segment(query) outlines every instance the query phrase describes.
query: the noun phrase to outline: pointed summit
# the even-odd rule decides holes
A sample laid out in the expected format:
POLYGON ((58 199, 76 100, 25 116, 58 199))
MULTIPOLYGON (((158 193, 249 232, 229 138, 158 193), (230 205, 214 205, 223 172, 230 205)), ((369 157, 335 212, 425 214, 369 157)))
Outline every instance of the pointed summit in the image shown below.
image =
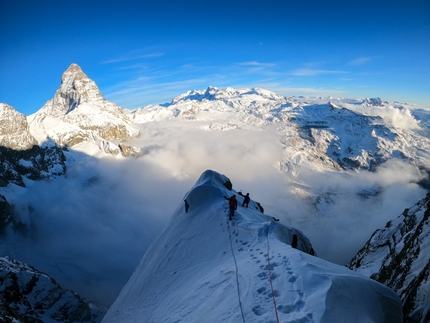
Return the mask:
POLYGON ((60 88, 61 92, 76 91, 79 97, 83 102, 88 103, 94 103, 94 101, 98 101, 103 99, 102 95, 98 87, 82 70, 76 63, 72 63, 67 70, 63 73, 62 78, 62 83, 60 88))
POLYGON ((42 142, 49 138, 60 145, 74 146, 84 142, 90 142, 94 144, 101 150, 110 154, 119 154, 126 156, 136 153, 138 149, 121 144, 113 143, 112 140, 119 142, 136 136, 140 133, 133 125, 131 121, 124 111, 114 103, 104 99, 96 83, 87 76, 77 64, 73 62, 63 74, 61 84, 54 97, 50 100, 37 112, 30 119, 30 126, 37 135, 36 139, 42 142))
POLYGON ((74 63, 72 63, 62 75, 62 80, 61 87, 64 91, 72 86, 74 86, 74 81, 76 80, 80 80, 88 78, 88 77, 82 70, 80 66, 74 63))
POLYGON ((56 117, 64 116, 75 109, 78 106, 83 103, 89 103, 93 105, 99 106, 102 102, 104 100, 100 91, 96 83, 87 76, 77 64, 73 63, 68 68, 62 75, 62 81, 60 87, 56 92, 54 98, 46 103, 42 109, 44 110, 46 114, 56 117))

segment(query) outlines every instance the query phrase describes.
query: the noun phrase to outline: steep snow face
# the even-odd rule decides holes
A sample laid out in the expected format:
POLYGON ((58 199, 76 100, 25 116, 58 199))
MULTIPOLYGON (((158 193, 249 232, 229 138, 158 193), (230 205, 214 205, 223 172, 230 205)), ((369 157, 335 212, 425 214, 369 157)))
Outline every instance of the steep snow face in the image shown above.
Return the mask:
POLYGON ((12 107, 4 103, 0 103, 0 146, 1 146, 17 150, 29 149, 33 147, 32 146, 37 144, 37 140, 32 136, 30 132, 29 127, 26 116, 22 114, 17 111, 12 107))
POLYGON ((38 112, 28 118, 33 135, 42 143, 49 138, 61 145, 73 146, 78 149, 87 150, 84 145, 90 143, 95 146, 102 152, 110 154, 128 156, 139 152, 138 148, 126 147, 117 143, 138 136, 139 132, 122 109, 115 104, 104 99, 95 83, 85 75, 78 65, 73 64, 63 73, 62 82, 53 99, 49 100, 38 112))
POLYGON ((71 291, 62 289, 55 281, 45 274, 24 263, 12 259, 8 257, 0 257, 0 291, 1 301, 0 310, 2 321, 7 318, 7 322, 43 322, 47 323, 66 322, 89 322, 93 323, 100 322, 107 310, 95 306, 71 291))
POLYGON ((430 242, 429 238, 430 230, 429 222, 430 210, 430 194, 410 208, 405 210, 397 219, 388 222, 384 229, 378 229, 372 236, 366 244, 352 260, 349 267, 390 287, 399 294, 402 300, 406 322, 426 323, 430 321, 430 302, 429 298, 430 288, 430 242))
POLYGON ((298 230, 275 221, 272 217, 262 214, 255 201, 250 201, 249 208, 241 207, 243 197, 230 189, 228 178, 213 171, 206 171, 184 198, 185 204, 178 207, 167 228, 148 250, 139 266, 106 315, 103 322, 267 322, 275 322, 278 316, 281 322, 368 322, 402 322, 402 313, 400 301, 393 291, 374 281, 342 267, 329 263, 309 254, 312 247, 308 239, 298 230), (239 206, 232 221, 227 220, 228 204, 224 197, 236 194, 239 206), (298 236, 297 250, 291 246, 294 234, 298 236))

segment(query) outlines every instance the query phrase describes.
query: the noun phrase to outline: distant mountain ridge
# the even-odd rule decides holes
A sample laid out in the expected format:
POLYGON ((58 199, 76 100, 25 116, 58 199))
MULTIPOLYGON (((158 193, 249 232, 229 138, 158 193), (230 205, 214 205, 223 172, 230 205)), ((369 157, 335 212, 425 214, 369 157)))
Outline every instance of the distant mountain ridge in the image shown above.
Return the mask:
MULTIPOLYGON (((234 129, 264 129, 270 126, 278 126, 278 132, 286 149, 292 147, 302 158, 327 168, 336 170, 359 169, 375 170, 377 166, 392 158, 412 161, 419 164, 424 168, 428 167, 427 157, 420 154, 421 149, 430 150, 430 139, 415 132, 386 125, 381 117, 365 115, 344 107, 373 107, 390 106, 379 98, 360 101, 335 99, 323 104, 321 99, 302 99, 291 97, 284 97, 266 90, 255 88, 235 89, 231 88, 221 89, 210 87, 203 91, 190 91, 173 99, 171 104, 150 106, 134 110, 132 114, 132 120, 139 124, 177 118, 193 121, 208 121, 208 113, 216 113, 224 118, 225 123, 209 122, 208 131, 226 131, 234 129)), ((281 169, 295 170, 295 164, 286 159, 279 164, 281 169)))

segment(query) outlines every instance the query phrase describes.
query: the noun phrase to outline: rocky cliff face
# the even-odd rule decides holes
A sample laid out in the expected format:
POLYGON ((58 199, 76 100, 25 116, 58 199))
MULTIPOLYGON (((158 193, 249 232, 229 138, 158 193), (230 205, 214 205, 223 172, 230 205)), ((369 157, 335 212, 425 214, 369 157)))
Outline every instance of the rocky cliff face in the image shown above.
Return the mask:
POLYGON ((15 322, 19 323, 30 322, 40 323, 67 322, 100 322, 107 310, 98 307, 90 303, 76 294, 69 290, 65 290, 55 282, 52 278, 28 265, 8 257, 0 257, 0 322, 15 322))
POLYGON ((0 146, 18 150, 28 149, 32 148, 32 146, 37 144, 37 140, 32 136, 30 132, 29 127, 26 116, 22 114, 17 111, 12 107, 4 103, 0 103, 0 146))
POLYGON ((410 208, 405 210, 399 217, 387 223, 385 228, 376 231, 366 244, 352 260, 349 267, 390 287, 397 292, 402 300, 406 322, 423 323, 430 321, 430 226, 429 222, 430 210, 430 194, 410 208))
POLYGON ((138 136, 139 132, 122 109, 115 104, 104 99, 95 82, 88 78, 78 65, 73 64, 63 73, 61 86, 56 92, 53 99, 49 100, 37 113, 29 117, 31 130, 40 142, 50 138, 60 145, 75 146, 81 143, 91 143, 106 153, 115 155, 120 154, 127 156, 137 154, 139 149, 131 147, 122 150, 118 143, 125 140, 138 136))
POLYGON ((66 159, 64 153, 64 149, 56 145, 46 145, 42 147, 38 146, 33 146, 32 148, 23 150, 16 150, 9 148, 0 146, 0 186, 6 186, 11 183, 15 184, 19 186, 25 187, 24 177, 31 180, 39 180, 57 176, 63 176, 66 172, 66 159))
POLYGON ((18 231, 22 232, 26 230, 26 226, 21 222, 19 218, 15 213, 12 206, 10 205, 5 196, 0 194, 0 237, 4 236, 9 228, 16 232, 18 231))

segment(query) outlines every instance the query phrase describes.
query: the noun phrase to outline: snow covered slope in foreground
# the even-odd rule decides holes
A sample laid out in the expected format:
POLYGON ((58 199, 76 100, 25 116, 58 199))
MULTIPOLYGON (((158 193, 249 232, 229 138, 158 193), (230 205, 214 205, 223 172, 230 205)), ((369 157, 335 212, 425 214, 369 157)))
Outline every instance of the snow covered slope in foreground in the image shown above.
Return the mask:
MULTIPOLYGON (((402 312, 400 300, 394 292, 385 286, 345 268, 325 261, 309 254, 312 247, 309 241, 300 231, 275 221, 272 217, 262 214, 255 201, 251 201, 249 208, 239 206, 233 221, 227 221, 228 204, 224 197, 237 192, 228 189, 229 178, 212 171, 205 171, 185 199, 189 205, 188 213, 183 205, 179 206, 172 217, 170 224, 148 250, 139 266, 110 309, 102 322, 276 322, 278 317, 280 322, 402 322, 402 312), (297 249, 290 247, 294 233, 298 236, 297 249)), ((243 197, 238 196, 239 205, 243 197)))

